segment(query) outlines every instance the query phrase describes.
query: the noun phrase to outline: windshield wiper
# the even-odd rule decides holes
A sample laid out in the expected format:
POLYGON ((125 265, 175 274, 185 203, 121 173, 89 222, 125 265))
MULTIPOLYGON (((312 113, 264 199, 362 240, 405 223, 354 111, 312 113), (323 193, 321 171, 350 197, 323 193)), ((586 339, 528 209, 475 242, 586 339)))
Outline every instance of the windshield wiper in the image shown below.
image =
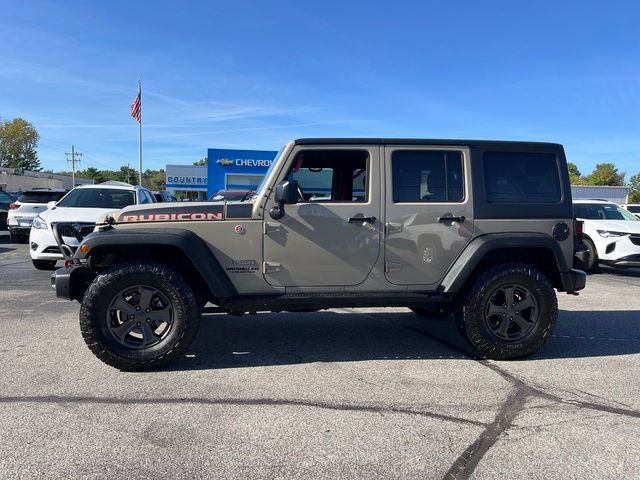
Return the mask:
POLYGON ((256 195, 257 192, 254 190, 248 190, 239 201, 243 202, 252 198, 256 195))

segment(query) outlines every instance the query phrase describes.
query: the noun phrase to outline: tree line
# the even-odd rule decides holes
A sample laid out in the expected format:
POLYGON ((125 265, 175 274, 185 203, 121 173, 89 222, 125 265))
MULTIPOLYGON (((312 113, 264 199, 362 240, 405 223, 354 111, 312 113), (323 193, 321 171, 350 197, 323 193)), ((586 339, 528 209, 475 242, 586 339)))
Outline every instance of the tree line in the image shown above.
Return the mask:
MULTIPOLYGON (((40 135, 32 124, 21 118, 15 118, 11 120, 0 121, 0 167, 16 168, 34 171, 42 170, 37 153, 37 146, 40 135)), ((572 185, 621 186, 630 186, 629 203, 640 203, 640 173, 630 177, 629 181, 625 184, 625 172, 619 172, 616 166, 612 163, 599 163, 590 174, 584 175, 580 172, 576 164, 569 162, 568 167, 572 185)), ((123 166, 118 170, 101 170, 91 167, 77 172, 78 176, 92 179, 97 183, 110 180, 114 180, 137 184, 138 176, 135 170, 127 166, 123 166)), ((165 171, 161 170, 145 170, 142 182, 144 186, 153 190, 165 189, 165 171)), ((206 157, 194 162, 194 165, 207 165, 206 157)), ((71 172, 58 172, 69 174, 71 172)))

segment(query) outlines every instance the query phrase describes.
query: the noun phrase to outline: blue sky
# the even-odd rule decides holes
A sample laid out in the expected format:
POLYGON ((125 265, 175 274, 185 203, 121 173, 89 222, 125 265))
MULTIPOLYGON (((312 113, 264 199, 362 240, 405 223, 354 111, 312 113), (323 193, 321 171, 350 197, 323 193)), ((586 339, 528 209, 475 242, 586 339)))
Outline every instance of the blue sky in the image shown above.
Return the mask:
POLYGON ((277 149, 289 139, 308 136, 363 136, 542 140, 564 143, 569 158, 586 174, 599 162, 612 162, 629 174, 640 172, 640 3, 628 1, 605 2, 423 1, 419 2, 293 1, 163 1, 55 2, 0 0, 0 118, 8 119, 19 116, 31 121, 41 133, 39 156, 45 169, 63 170, 72 143, 84 154, 81 167, 118 168, 124 164, 137 165, 137 124, 128 114, 140 77, 143 85, 143 140, 145 168, 163 168, 167 163, 190 164, 206 155, 207 148, 277 149))

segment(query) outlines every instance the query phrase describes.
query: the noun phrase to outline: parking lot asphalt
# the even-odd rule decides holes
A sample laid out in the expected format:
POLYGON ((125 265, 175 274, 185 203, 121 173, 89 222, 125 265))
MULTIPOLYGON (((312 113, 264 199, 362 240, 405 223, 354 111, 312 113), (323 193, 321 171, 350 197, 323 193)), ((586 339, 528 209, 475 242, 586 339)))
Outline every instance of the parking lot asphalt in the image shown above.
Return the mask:
POLYGON ((9 244, 7 232, 0 232, 0 478, 96 478, 115 477, 146 478, 523 478, 640 479, 640 270, 605 270, 589 277, 587 287, 578 297, 559 293, 560 316, 554 335, 542 350, 526 361, 495 362, 473 358, 450 320, 420 318, 405 308, 340 309, 306 314, 289 313, 234 317, 221 314, 205 315, 197 341, 185 357, 166 369, 141 373, 122 373, 99 362, 83 343, 78 324, 78 303, 57 299, 49 285, 49 273, 32 268, 26 245, 9 244))

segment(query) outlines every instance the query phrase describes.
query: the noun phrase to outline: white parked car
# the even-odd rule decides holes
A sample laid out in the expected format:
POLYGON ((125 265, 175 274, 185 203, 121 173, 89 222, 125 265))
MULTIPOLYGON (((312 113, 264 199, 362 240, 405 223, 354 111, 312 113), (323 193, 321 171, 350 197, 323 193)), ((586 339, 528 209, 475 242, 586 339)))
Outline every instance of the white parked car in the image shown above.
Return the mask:
POLYGON ((50 202, 57 202, 69 191, 65 189, 57 189, 37 188, 25 192, 20 195, 16 201, 9 205, 7 224, 10 235, 11 242, 16 243, 27 243, 33 220, 36 216, 47 209, 50 202))
POLYGON ((143 187, 130 185, 122 182, 109 181, 94 185, 81 185, 72 190, 53 206, 34 218, 29 239, 31 259, 35 268, 42 270, 54 270, 57 261, 63 258, 62 254, 53 234, 52 225, 58 223, 70 224, 61 226, 57 229, 63 238, 64 243, 72 247, 79 244, 76 233, 83 237, 94 231, 96 221, 103 215, 120 209, 130 205, 151 203, 155 203, 155 199, 150 191, 143 187))
POLYGON ((640 204, 628 204, 624 205, 620 205, 624 208, 633 214, 640 219, 640 204))
POLYGON ((583 242, 589 251, 589 259, 584 266, 585 271, 594 271, 600 263, 618 267, 640 267, 640 220, 627 210, 611 202, 600 200, 575 200, 573 204, 575 217, 583 222, 583 242))

